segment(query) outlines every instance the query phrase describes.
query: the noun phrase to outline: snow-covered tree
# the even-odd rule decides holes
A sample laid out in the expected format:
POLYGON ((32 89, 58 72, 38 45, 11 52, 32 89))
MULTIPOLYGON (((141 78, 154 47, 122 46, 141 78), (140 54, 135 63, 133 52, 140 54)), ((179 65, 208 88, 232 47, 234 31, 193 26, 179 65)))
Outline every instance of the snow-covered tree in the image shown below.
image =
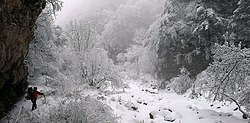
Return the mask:
POLYGON ((210 97, 214 99, 215 100, 228 100, 233 102, 236 103, 240 111, 247 117, 249 117, 249 116, 246 112, 250 111, 249 103, 250 95, 249 97, 250 91, 250 83, 249 79, 250 75, 250 50, 247 48, 242 49, 240 44, 237 46, 233 45, 235 44, 230 44, 227 42, 223 45, 216 44, 213 53, 215 54, 213 63, 208 67, 207 71, 208 77, 209 75, 210 80, 206 85, 204 89, 209 91, 210 93, 210 97), (243 110, 241 106, 245 106, 246 110, 243 110))
POLYGON ((134 45, 132 45, 127 49, 127 53, 125 54, 127 61, 128 62, 129 62, 132 67, 130 68, 135 68, 137 75, 139 75, 140 71, 140 64, 139 62, 142 55, 145 50, 144 45, 143 47, 144 42, 143 42, 145 38, 146 30, 144 29, 140 29, 136 31, 133 41, 134 41, 134 45))
POLYGON ((192 78, 195 74, 199 73, 200 69, 204 69, 204 67, 199 63, 204 61, 203 54, 205 48, 201 48, 201 46, 198 41, 199 38, 194 34, 192 32, 196 25, 196 18, 196 13, 195 9, 197 4, 196 2, 191 0, 187 1, 169 0, 166 1, 164 10, 162 15, 160 19, 159 30, 159 39, 156 49, 158 57, 159 65, 161 69, 158 72, 158 76, 169 80, 173 77, 177 76, 179 72, 178 68, 184 65, 186 67, 190 70, 190 75, 192 78), (201 49, 199 55, 195 52, 199 47, 201 49), (196 64, 191 67, 195 67, 194 69, 190 69, 192 64, 196 64))
POLYGON ((233 13, 232 18, 231 16, 230 26, 232 30, 231 30, 234 34, 234 41, 237 43, 242 42, 242 47, 250 47, 250 42, 249 44, 250 38, 250 24, 248 20, 250 19, 250 7, 249 9, 250 4, 248 0, 239 0, 237 6, 236 10, 233 13))
POLYGON ((92 49, 94 47, 95 41, 94 43, 96 35, 95 28, 91 21, 80 21, 74 20, 76 21, 72 21, 68 24, 66 26, 65 34, 69 41, 71 41, 72 45, 74 50, 78 52, 87 52, 88 49, 92 49))
POLYGON ((127 53, 122 53, 118 55, 120 59, 121 58, 125 60, 122 61, 126 61, 125 65, 129 70, 133 70, 138 72, 136 73, 140 72, 143 74, 147 73, 157 77, 157 75, 156 75, 159 71, 161 69, 159 64, 157 52, 159 40, 159 30, 158 26, 160 23, 160 19, 157 19, 147 30, 144 28, 137 30, 133 39, 133 45, 129 45, 131 46, 127 49, 126 48, 127 53), (120 56, 124 56, 125 57, 120 57, 120 56))
MULTIPOLYGON (((37 20, 36 23, 35 39, 31 42, 29 49, 29 52, 27 58, 27 64, 29 68, 29 71, 30 75, 29 79, 36 79, 42 76, 47 76, 54 77, 58 75, 58 70, 55 63, 57 59, 54 54, 57 48, 57 47, 53 41, 55 38, 54 31, 52 23, 53 23, 53 17, 50 12, 53 8, 50 8, 49 4, 46 5, 48 5, 44 11, 41 14, 37 20)), ((58 34, 59 36, 60 32, 58 29, 58 34)))
POLYGON ((46 5, 47 7, 42 13, 37 20, 36 25, 35 39, 31 43, 29 48, 29 52, 27 56, 27 65, 29 69, 29 80, 30 84, 37 86, 43 84, 41 85, 49 86, 57 90, 63 94, 68 92, 72 92, 72 89, 75 89, 74 85, 80 82, 81 78, 80 69, 77 65, 78 61, 76 56, 71 48, 71 43, 67 40, 63 34, 63 30, 61 27, 53 25, 53 10, 51 3, 46 5))
POLYGON ((112 60, 108 58, 108 54, 106 50, 104 50, 99 41, 98 36, 95 30, 95 26, 94 24, 88 21, 83 20, 79 21, 73 21, 69 23, 66 27, 65 35, 67 38, 71 43, 72 48, 75 55, 78 63, 78 67, 80 68, 81 72, 82 80, 80 80, 84 83, 88 83, 90 86, 94 86, 100 88, 98 87, 102 85, 101 83, 106 81, 110 81, 116 83, 117 87, 121 81, 119 77, 118 72, 114 71, 116 70, 112 60))
POLYGON ((47 8, 48 8, 50 9, 46 11, 46 13, 51 14, 57 15, 56 14, 56 12, 61 11, 63 4, 64 3, 60 0, 46 0, 47 8))

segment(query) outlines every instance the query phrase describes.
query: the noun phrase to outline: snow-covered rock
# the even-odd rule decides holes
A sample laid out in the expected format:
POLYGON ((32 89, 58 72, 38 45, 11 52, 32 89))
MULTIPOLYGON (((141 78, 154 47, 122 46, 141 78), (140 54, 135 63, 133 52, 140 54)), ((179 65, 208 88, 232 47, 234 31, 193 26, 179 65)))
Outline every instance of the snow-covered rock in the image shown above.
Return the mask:
POLYGON ((108 104, 113 109, 115 114, 121 118, 120 121, 122 123, 172 123, 170 122, 177 123, 247 123, 247 120, 241 119, 241 113, 238 111, 233 111, 235 105, 230 104, 226 103, 226 104, 219 102, 213 104, 217 106, 221 106, 221 108, 211 107, 211 102, 208 102, 205 98, 201 97, 194 99, 189 99, 188 96, 185 97, 172 92, 159 91, 158 94, 153 94, 149 93, 150 88, 144 86, 136 83, 129 84, 130 88, 126 93, 116 94, 110 97, 116 97, 120 96, 124 102, 120 105, 119 102, 115 102, 108 104), (147 103, 147 105, 143 105, 143 103, 147 103), (135 111, 132 107, 136 108, 135 111))

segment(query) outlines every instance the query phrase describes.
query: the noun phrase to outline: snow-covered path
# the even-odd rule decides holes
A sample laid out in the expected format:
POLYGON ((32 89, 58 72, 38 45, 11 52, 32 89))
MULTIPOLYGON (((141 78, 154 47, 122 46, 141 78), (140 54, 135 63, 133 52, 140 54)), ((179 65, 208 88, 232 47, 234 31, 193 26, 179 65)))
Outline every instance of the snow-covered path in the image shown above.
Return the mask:
MULTIPOLYGON (((184 95, 177 95, 176 93, 164 91, 159 91, 150 86, 141 85, 140 82, 136 82, 135 80, 129 80, 127 82, 130 88, 125 89, 125 92, 117 94, 111 94, 111 95, 99 93, 98 91, 90 90, 86 90, 82 92, 83 96, 84 97, 88 95, 99 100, 101 100, 112 108, 114 113, 119 119, 119 123, 248 123, 248 121, 241 118, 242 114, 238 111, 233 111, 236 107, 235 105, 228 102, 208 102, 205 98, 201 97, 197 99, 192 99, 188 98, 188 94, 184 95)), ((39 117, 46 116, 51 108, 56 106, 63 100, 67 100, 67 97, 61 98, 56 98, 52 96, 47 96, 47 104, 42 104, 42 99, 38 99, 38 109, 32 112, 39 117)), ((21 106, 25 110, 29 117, 31 102, 23 100, 17 103, 15 108, 9 113, 16 117, 21 106)), ((43 88, 44 92, 49 91, 49 88, 43 88)))
POLYGON ((120 118, 120 123, 171 123, 169 122, 178 123, 247 123, 247 120, 241 119, 241 113, 237 111, 232 111, 236 106, 228 102, 224 103, 210 103, 203 98, 196 99, 194 100, 174 93, 164 92, 158 92, 156 89, 146 88, 138 84, 129 81, 130 90, 129 88, 125 93, 115 94, 107 97, 106 101, 103 101, 107 104, 113 109, 115 114, 120 118))

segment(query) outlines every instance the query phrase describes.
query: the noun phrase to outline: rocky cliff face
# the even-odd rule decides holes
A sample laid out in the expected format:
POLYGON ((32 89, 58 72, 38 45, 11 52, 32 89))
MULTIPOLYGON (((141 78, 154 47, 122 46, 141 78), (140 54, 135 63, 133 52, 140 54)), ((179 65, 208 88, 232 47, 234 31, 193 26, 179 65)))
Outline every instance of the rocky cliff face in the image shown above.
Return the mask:
POLYGON ((28 76, 27 68, 24 63, 24 60, 28 52, 29 43, 34 37, 34 31, 33 27, 35 22, 42 10, 45 6, 46 0, 0 0, 0 118, 5 115, 14 103, 23 95, 27 85, 27 74, 28 76))

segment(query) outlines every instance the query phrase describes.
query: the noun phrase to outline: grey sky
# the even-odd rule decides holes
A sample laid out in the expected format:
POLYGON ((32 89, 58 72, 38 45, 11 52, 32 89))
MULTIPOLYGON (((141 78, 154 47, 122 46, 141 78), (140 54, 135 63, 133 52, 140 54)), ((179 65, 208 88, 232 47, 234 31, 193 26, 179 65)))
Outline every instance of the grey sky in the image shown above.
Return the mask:
POLYGON ((64 2, 63 6, 62 11, 58 12, 57 15, 55 22, 55 23, 60 25, 62 26, 69 21, 73 19, 80 18, 84 16, 84 14, 88 9, 89 0, 61 0, 64 2))

